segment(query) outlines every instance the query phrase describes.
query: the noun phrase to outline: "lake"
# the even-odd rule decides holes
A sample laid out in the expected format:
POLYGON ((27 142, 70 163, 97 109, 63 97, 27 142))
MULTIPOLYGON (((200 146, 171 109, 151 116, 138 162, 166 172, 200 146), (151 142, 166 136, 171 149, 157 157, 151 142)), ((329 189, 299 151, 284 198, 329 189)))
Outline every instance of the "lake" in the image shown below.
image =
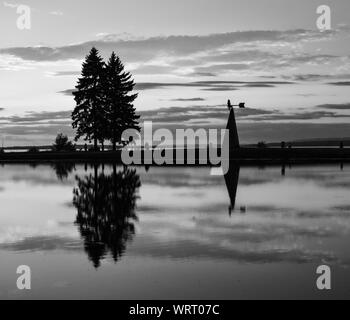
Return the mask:
POLYGON ((337 165, 286 167, 233 167, 227 176, 212 175, 214 170, 204 167, 193 168, 177 167, 124 168, 119 166, 68 164, 43 165, 7 164, 0 166, 0 299, 191 299, 344 298, 350 298, 350 167, 337 165), (321 265, 329 265, 332 272, 332 291, 319 291, 316 286, 316 268, 321 265), (17 277, 16 270, 19 265, 28 265, 32 271, 31 290, 21 291, 16 288, 17 277))

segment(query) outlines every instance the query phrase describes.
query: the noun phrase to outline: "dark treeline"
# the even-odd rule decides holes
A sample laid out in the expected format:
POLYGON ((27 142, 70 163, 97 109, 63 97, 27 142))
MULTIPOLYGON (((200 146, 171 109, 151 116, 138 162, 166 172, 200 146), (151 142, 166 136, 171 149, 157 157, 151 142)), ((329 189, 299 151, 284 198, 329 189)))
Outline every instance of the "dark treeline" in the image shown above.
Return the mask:
POLYGON ((90 52, 86 57, 82 67, 82 71, 76 89, 73 93, 76 104, 74 111, 72 112, 73 128, 77 130, 75 140, 82 138, 87 141, 94 143, 94 150, 98 151, 98 142, 102 145, 103 150, 105 140, 112 142, 113 150, 116 150, 117 145, 126 145, 129 141, 122 141, 122 134, 125 129, 133 129, 140 130, 138 121, 139 117, 136 113, 133 103, 137 96, 133 91, 135 84, 130 73, 125 71, 124 66, 118 56, 113 52, 106 64, 96 48, 92 48, 90 52))

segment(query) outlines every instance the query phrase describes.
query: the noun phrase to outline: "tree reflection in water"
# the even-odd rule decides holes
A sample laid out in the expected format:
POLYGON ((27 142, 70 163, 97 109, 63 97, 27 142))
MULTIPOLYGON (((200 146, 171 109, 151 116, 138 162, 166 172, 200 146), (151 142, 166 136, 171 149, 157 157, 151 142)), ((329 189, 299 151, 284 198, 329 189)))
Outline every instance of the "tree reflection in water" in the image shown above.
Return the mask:
POLYGON ((77 210, 76 224, 78 225, 80 233, 84 241, 84 246, 89 258, 97 269, 102 259, 110 252, 115 262, 122 256, 125 251, 127 243, 132 240, 135 230, 134 222, 138 220, 135 212, 137 199, 137 193, 138 189, 141 185, 140 178, 136 173, 136 169, 130 169, 126 167, 118 171, 115 165, 111 174, 102 173, 98 174, 98 166, 94 165, 94 174, 85 175, 83 178, 76 176, 77 186, 73 191, 73 204, 77 210))
POLYGON ((62 181, 66 179, 68 179, 69 176, 75 168, 75 164, 71 162, 54 162, 52 165, 52 167, 56 173, 57 178, 62 181))

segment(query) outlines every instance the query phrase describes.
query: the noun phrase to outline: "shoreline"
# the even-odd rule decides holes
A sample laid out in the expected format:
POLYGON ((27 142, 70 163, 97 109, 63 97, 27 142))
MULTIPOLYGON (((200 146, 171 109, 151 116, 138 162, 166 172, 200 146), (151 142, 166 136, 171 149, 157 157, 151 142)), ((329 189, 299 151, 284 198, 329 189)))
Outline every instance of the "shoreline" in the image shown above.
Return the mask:
MULTIPOLYGON (((230 151, 230 162, 240 165, 277 165, 300 164, 316 164, 339 163, 345 163, 350 162, 350 148, 293 148, 289 149, 275 148, 238 148, 230 151)), ((11 163, 51 163, 64 162, 87 163, 95 162, 123 164, 121 160, 121 150, 117 151, 93 152, 33 152, 8 152, 0 154, 0 164, 11 163)), ((195 161, 187 162, 187 153, 189 150, 184 149, 184 158, 180 158, 176 157, 176 152, 173 148, 173 163, 165 164, 158 164, 154 162, 153 157, 151 163, 144 161, 144 150, 141 151, 141 162, 130 164, 130 166, 161 166, 178 167, 185 166, 189 167, 194 166, 220 166, 220 163, 212 163, 210 159, 208 149, 206 159, 199 157, 200 151, 202 152, 206 149, 192 149, 195 153, 195 161)), ((222 151, 218 148, 218 155, 222 151)))

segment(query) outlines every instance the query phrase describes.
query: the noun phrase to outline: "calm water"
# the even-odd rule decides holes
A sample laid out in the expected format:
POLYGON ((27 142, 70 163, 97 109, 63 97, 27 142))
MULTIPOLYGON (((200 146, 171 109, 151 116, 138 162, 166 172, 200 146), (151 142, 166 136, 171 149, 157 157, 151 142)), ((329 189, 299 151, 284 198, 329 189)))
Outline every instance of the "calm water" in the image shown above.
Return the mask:
POLYGON ((350 167, 328 166, 286 168, 284 176, 279 167, 265 168, 234 168, 228 176, 211 176, 209 168, 151 168, 147 171, 143 168, 132 169, 114 168, 108 166, 96 168, 77 165, 46 166, 6 165, 0 167, 0 298, 39 298, 188 299, 283 298, 350 298, 350 167), (330 265, 332 270, 332 291, 325 292, 316 290, 316 267, 322 264, 330 265), (32 290, 24 292, 16 289, 16 268, 23 264, 32 267, 32 290))

